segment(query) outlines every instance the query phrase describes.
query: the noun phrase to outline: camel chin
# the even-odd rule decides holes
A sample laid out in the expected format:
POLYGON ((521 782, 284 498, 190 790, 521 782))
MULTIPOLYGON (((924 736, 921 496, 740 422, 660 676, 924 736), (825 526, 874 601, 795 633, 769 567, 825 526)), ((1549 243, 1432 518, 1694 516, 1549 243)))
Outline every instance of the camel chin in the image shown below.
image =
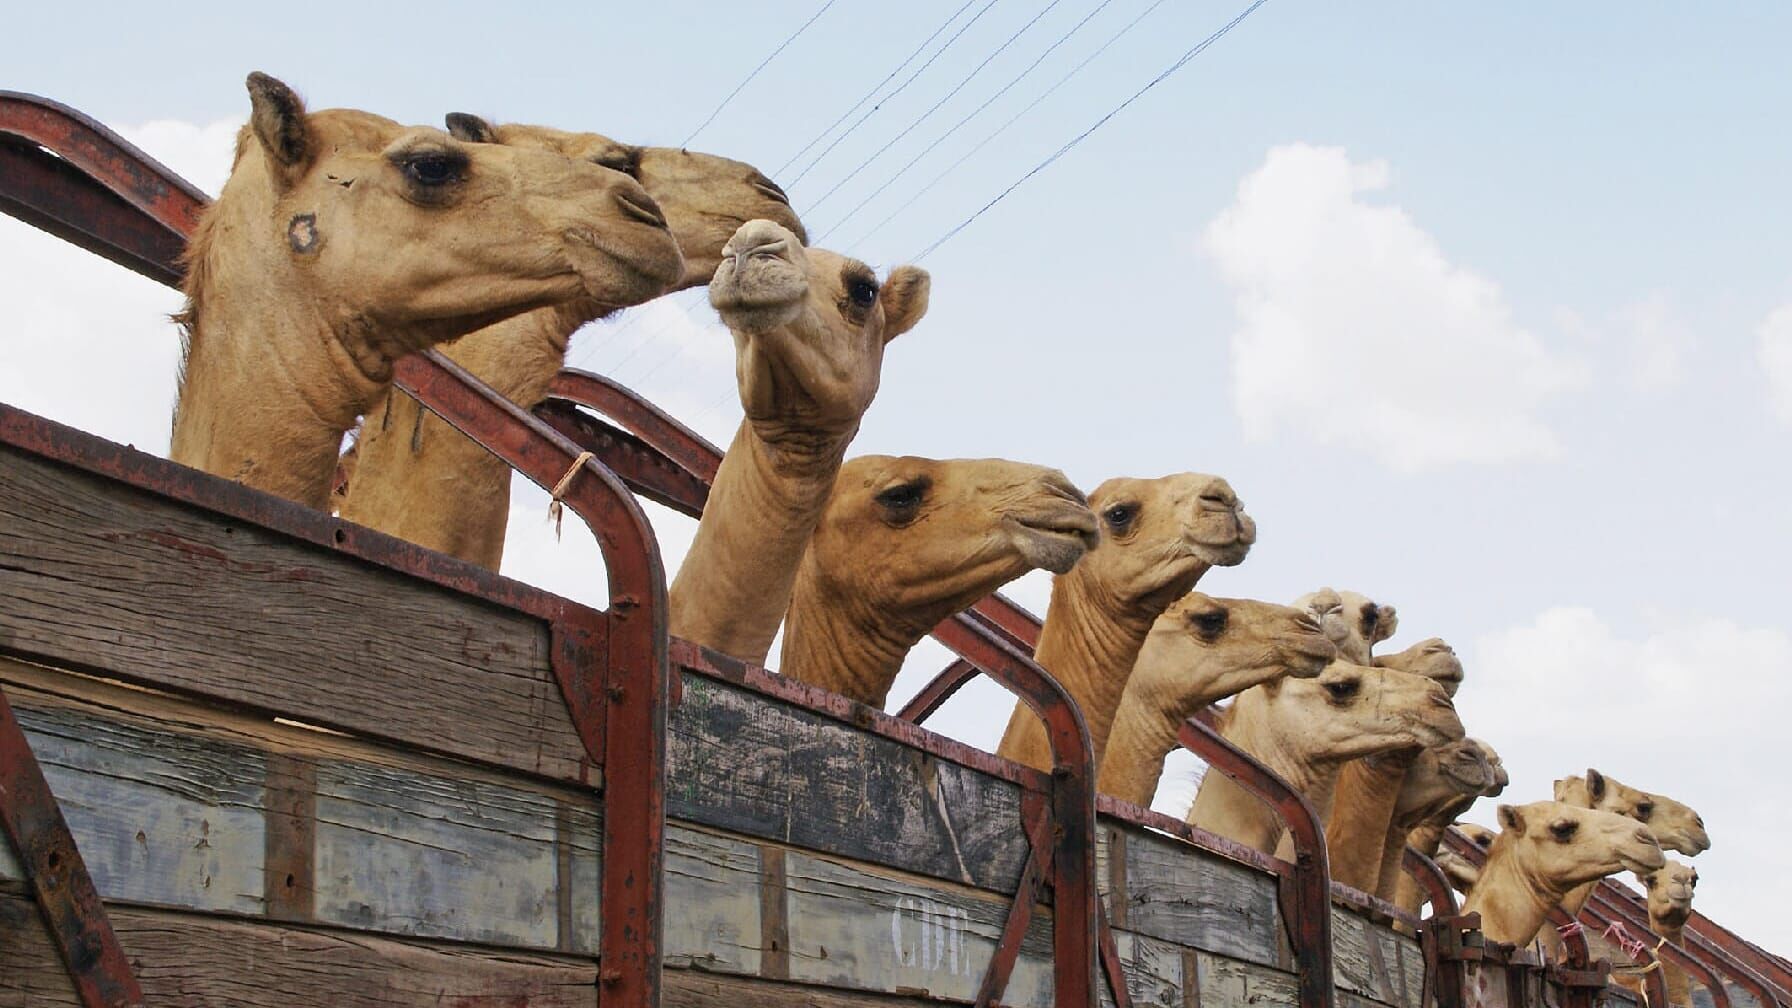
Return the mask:
POLYGON ((1089 518, 1085 527, 1065 527, 1048 524, 1048 520, 1011 518, 1010 531, 1011 540, 1017 551, 1030 565, 1060 575, 1068 573, 1090 548, 1094 547, 1096 535, 1093 520, 1089 518))

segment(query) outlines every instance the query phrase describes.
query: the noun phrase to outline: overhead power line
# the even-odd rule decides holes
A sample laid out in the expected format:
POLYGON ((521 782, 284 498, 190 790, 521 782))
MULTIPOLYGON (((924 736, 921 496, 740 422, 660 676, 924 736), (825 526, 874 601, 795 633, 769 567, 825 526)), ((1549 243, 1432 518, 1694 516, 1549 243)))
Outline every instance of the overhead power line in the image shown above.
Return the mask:
POLYGON ((780 175, 826 137, 837 127, 873 97, 891 80, 924 51, 928 45, 951 25, 965 10, 969 9, 976 0, 967 0, 943 22, 912 52, 884 78, 814 138, 777 169, 775 175, 780 175))
POLYGON ((838 0, 827 0, 813 15, 786 38, 747 75, 690 134, 681 142, 680 147, 688 147, 691 141, 713 122, 722 111, 763 69, 832 6, 838 0))
POLYGON ((853 179, 869 165, 929 118, 973 80, 987 65, 1008 48, 1022 35, 1059 4, 1062 0, 1052 0, 980 62, 975 68, 933 105, 840 180, 818 199, 810 203, 808 209, 813 210, 853 179))
POLYGON ((1151 4, 1026 106, 962 155, 903 203, 845 248, 855 248, 884 227, 924 196, 965 162, 1003 134, 1019 120, 1028 114, 1122 38, 1166 1, 1155 0, 1151 4))
POLYGON ((1056 161, 1145 94, 1191 61, 1224 36, 1268 0, 1256 0, 1226 24, 1185 53, 1174 63, 1113 109, 1022 176, 962 222, 951 229, 913 258, 910 262, 919 262, 960 232, 1026 182, 1056 161))
POLYGON ((901 93, 923 73, 971 27, 1000 0, 989 0, 912 74, 857 120, 804 167, 787 185, 793 185, 811 171, 833 150, 888 101, 901 93))
POLYGON ((1102 0, 1099 4, 1049 46, 1029 65, 976 108, 953 125, 817 237, 818 241, 841 227, 869 203, 900 179, 920 161, 1033 72, 1048 57, 1114 1, 1102 0))

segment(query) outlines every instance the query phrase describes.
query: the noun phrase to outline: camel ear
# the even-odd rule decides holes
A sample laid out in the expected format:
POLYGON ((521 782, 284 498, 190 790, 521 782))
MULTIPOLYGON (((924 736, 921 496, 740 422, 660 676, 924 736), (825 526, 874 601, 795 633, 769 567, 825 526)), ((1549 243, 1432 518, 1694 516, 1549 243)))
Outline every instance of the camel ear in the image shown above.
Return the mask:
POLYGON ((499 143, 496 128, 483 118, 469 113, 454 112, 446 115, 445 124, 448 132, 457 139, 471 143, 499 143))
POLYGON ((914 327, 927 312, 930 296, 930 276, 926 271, 914 266, 902 266, 893 270, 881 288, 879 296, 884 315, 884 328, 883 337, 886 344, 914 327))
POLYGON ((306 110, 302 99, 283 82, 258 71, 249 74, 246 83, 252 106, 250 126, 271 164, 276 166, 275 174, 288 184, 300 177, 317 152, 306 122, 306 110))
POLYGON ((1503 829, 1516 833, 1522 833, 1524 829, 1524 819, 1522 811, 1518 807, 1508 804, 1501 804, 1497 810, 1497 815, 1503 829))
POLYGON ((1385 641, 1393 637, 1398 625, 1398 620, 1395 607, 1390 605, 1378 605, 1377 610, 1377 620, 1372 643, 1377 643, 1385 641))
POLYGON ((1606 780, 1600 772, 1590 767, 1586 772, 1585 780, 1589 797, 1594 807, 1603 800, 1606 792, 1606 780))

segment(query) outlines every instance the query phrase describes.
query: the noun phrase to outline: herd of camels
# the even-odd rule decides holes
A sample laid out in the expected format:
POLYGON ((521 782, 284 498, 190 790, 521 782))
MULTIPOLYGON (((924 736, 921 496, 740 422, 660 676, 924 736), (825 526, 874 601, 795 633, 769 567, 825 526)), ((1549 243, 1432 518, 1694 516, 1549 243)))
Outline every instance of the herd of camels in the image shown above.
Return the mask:
MULTIPOLYGON (((733 336, 743 419, 723 459, 690 550, 669 591, 671 633, 742 659, 763 664, 782 625, 781 674, 881 708, 905 656, 937 623, 1033 568, 1056 574, 1036 658, 1082 706, 1104 794, 1149 806, 1182 720, 1227 697, 1221 732, 1301 790, 1324 818, 1333 878, 1418 912, 1424 897, 1399 868, 1406 845, 1440 858, 1492 940, 1522 944, 1556 938, 1545 919, 1556 906, 1577 913, 1598 878, 1628 870, 1642 880, 1656 933, 1678 942, 1698 875, 1661 849, 1696 855, 1710 845, 1701 817, 1681 802, 1627 786, 1595 770, 1555 782, 1553 800, 1498 807, 1499 832, 1470 830, 1489 855, 1478 871, 1438 851, 1442 834, 1478 797, 1499 795, 1508 780, 1492 748, 1466 736, 1453 700, 1464 666, 1441 639, 1379 654, 1398 626, 1393 607, 1329 587, 1284 605, 1194 592, 1204 572, 1244 561, 1257 531, 1224 478, 1194 473, 1107 480, 1086 496, 1056 469, 1002 460, 844 455, 877 391, 885 346, 921 321, 929 303, 929 274, 905 265, 881 280, 864 263, 811 247, 783 191, 748 164, 686 150, 631 146, 597 135, 448 115, 445 132, 342 108, 310 112, 287 85, 259 73, 248 78, 253 115, 239 136, 231 174, 188 248, 183 365, 170 454, 176 460, 496 570, 503 553, 511 470, 390 386, 397 358, 434 345, 525 408, 541 402, 581 324, 699 283, 733 336), (332 492, 339 464, 352 465, 345 490, 332 492), (339 449, 359 424, 350 457, 339 449)), ((1221 774, 1204 776, 1188 822, 1270 854, 1287 841, 1269 809, 1221 774)), ((1045 769, 1049 757, 1041 723, 1017 706, 998 754, 1045 769)), ((1687 977, 1670 969, 1672 998, 1687 1003, 1687 977)))

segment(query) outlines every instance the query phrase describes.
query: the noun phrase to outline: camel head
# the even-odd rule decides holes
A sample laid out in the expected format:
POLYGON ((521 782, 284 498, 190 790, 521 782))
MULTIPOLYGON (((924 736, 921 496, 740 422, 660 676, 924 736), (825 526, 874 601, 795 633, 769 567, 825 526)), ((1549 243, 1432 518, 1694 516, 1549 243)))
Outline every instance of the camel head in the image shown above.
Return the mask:
POLYGON ((469 113, 451 113, 445 118, 449 133, 467 143, 495 143, 546 150, 623 173, 638 182, 659 206, 682 253, 685 272, 674 288, 683 289, 708 282, 718 267, 725 244, 745 222, 757 219, 769 220, 792 232, 799 242, 807 242, 806 233, 783 190, 751 165, 718 156, 675 148, 631 146, 596 133, 570 132, 543 126, 492 123, 469 113))
POLYGON ((1490 850, 1498 835, 1497 831, 1478 824, 1466 822, 1457 822, 1454 828, 1465 836, 1473 843, 1484 851, 1490 850))
POLYGON ((878 389, 884 345, 917 324, 928 308, 929 274, 913 266, 897 267, 881 285, 868 265, 829 251, 805 248, 793 231, 766 219, 743 224, 727 242, 709 288, 710 301, 734 335, 737 351, 737 374, 745 416, 769 445, 799 449, 824 439, 830 451, 854 431, 878 389))
POLYGON ((1522 805, 1500 805, 1497 813, 1502 830, 1490 849, 1490 859, 1508 857, 1516 859, 1518 871, 1554 892, 1565 893, 1573 887, 1621 871, 1648 873, 1663 867, 1665 860, 1655 837, 1646 826, 1619 814, 1549 800, 1522 805))
POLYGON ((1396 803, 1397 812, 1439 806, 1467 797, 1482 795, 1493 781, 1494 773, 1480 745, 1474 739, 1465 739, 1423 749, 1403 779, 1396 803))
POLYGON ((625 176, 543 151, 462 142, 440 130, 406 126, 367 112, 339 109, 308 112, 297 94, 275 79, 256 72, 247 78, 253 113, 238 141, 236 164, 208 221, 228 221, 221 230, 243 229, 240 248, 222 249, 220 228, 204 227, 190 251, 188 316, 202 324, 206 287, 226 271, 248 273, 244 287, 276 290, 324 318, 335 332, 354 334, 368 345, 350 348, 361 370, 379 378, 399 355, 461 335, 525 310, 584 295, 610 302, 635 303, 660 294, 683 273, 682 259, 661 211, 641 186, 625 176))
POLYGON ((1190 590, 1201 575, 1214 566, 1233 566, 1243 561, 1256 536, 1256 527, 1229 484, 1221 477, 1192 473, 1181 473, 1152 479, 1120 477, 1106 480, 1090 496, 1090 503, 1101 524, 1101 543, 1071 574, 1087 591, 1123 612, 1147 611, 1153 620, 1170 603, 1190 590))
POLYGON ((1464 730, 1450 699, 1436 682, 1409 673, 1354 664, 1341 660, 1329 664, 1316 678, 1273 680, 1257 688, 1275 709, 1274 722, 1286 746, 1331 759, 1353 759, 1401 749, 1438 746, 1464 738, 1464 730))
POLYGON ((1370 665, 1373 645, 1390 638, 1398 627, 1394 606, 1378 604, 1360 593, 1333 590, 1329 587, 1301 596, 1294 605, 1313 610, 1322 620, 1339 651, 1341 659, 1357 664, 1370 665))
MULTIPOLYGON (((1499 754, 1484 740, 1470 739, 1481 751, 1490 771, 1489 782, 1481 793, 1481 797, 1498 797, 1510 782, 1509 775, 1499 754)), ((1489 833, 1489 844, 1491 841, 1491 833, 1489 833)))
POLYGON ((1203 706, 1279 677, 1313 678, 1334 661, 1336 650, 1317 620, 1305 610, 1247 599, 1220 598, 1193 591, 1168 607, 1154 622, 1135 663, 1127 689, 1179 718, 1191 716, 1203 706))
POLYGON ((1652 923, 1678 927, 1684 926, 1689 917, 1698 879, 1698 871, 1690 866, 1672 859, 1665 859, 1665 865, 1654 872, 1636 874, 1647 893, 1648 910, 1652 923))
POLYGON ((1571 776, 1555 782, 1555 800, 1626 816, 1648 826, 1662 846, 1692 857, 1710 848, 1710 840, 1701 817, 1690 807, 1671 798, 1630 787, 1590 767, 1584 777, 1571 776))
POLYGON ((1463 665, 1451 647, 1442 639, 1434 637, 1413 645, 1402 651, 1386 655, 1377 656, 1372 660, 1375 666, 1391 668, 1423 676, 1439 683, 1451 697, 1455 696, 1464 677, 1463 665))
POLYGON ((997 459, 935 459, 870 455, 851 459, 843 463, 799 573, 798 597, 868 611, 879 622, 912 627, 916 636, 1029 570, 1038 568, 1067 573, 1097 541, 1097 523, 1081 492, 1056 469, 997 459))

